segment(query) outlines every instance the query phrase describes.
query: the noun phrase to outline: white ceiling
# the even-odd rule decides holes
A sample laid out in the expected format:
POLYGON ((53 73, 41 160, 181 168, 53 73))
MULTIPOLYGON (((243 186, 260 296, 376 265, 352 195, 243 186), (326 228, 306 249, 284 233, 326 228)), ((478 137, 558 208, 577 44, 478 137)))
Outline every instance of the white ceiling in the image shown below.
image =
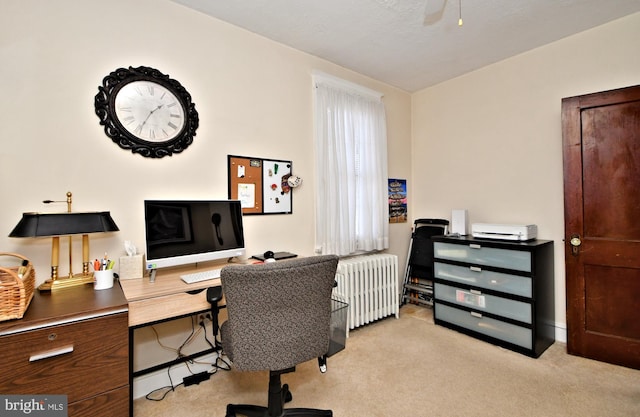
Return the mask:
POLYGON ((324 59, 409 92, 417 91, 501 60, 636 12, 640 12, 640 0, 225 0, 171 0, 291 47, 324 59), (463 25, 458 27, 459 3, 462 8, 463 25))

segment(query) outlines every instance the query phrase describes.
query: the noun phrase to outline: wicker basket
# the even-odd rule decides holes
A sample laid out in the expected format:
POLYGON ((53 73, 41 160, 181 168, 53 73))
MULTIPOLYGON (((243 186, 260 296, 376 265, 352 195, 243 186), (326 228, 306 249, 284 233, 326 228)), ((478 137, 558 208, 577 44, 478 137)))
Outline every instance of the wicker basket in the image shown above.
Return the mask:
POLYGON ((35 270, 31 262, 26 258, 17 254, 0 252, 0 257, 13 257, 19 259, 18 266, 12 267, 4 267, 0 266, 0 321, 22 318, 32 299, 35 287, 35 270), (21 280, 18 274, 19 267, 25 259, 28 263, 26 269, 21 280))

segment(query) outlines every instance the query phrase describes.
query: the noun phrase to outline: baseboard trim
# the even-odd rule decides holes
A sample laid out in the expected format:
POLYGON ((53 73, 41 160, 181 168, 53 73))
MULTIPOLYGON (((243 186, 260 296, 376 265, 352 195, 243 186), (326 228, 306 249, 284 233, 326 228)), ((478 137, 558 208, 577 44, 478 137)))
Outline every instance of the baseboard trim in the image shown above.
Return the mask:
POLYGON ((567 329, 566 324, 562 323, 558 323, 556 322, 554 326, 555 328, 555 337, 557 342, 566 343, 567 343, 567 329))

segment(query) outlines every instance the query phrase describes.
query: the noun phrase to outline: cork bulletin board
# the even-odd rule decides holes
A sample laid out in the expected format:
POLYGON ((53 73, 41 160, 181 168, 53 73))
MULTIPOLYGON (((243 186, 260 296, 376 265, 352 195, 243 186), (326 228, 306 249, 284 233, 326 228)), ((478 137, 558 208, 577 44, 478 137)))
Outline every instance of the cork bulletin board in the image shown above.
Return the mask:
POLYGON ((241 200, 243 214, 292 214, 292 192, 287 180, 292 174, 292 162, 285 160, 274 160, 252 157, 228 155, 228 194, 230 199, 241 200))

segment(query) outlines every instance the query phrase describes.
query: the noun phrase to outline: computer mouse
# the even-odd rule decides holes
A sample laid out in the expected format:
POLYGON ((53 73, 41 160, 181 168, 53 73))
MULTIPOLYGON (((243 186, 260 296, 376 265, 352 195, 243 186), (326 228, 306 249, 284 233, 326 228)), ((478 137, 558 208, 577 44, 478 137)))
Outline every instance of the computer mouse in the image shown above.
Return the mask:
POLYGON ((264 259, 264 262, 275 262, 275 256, 273 251, 267 250, 269 251, 265 251, 263 255, 264 259))

